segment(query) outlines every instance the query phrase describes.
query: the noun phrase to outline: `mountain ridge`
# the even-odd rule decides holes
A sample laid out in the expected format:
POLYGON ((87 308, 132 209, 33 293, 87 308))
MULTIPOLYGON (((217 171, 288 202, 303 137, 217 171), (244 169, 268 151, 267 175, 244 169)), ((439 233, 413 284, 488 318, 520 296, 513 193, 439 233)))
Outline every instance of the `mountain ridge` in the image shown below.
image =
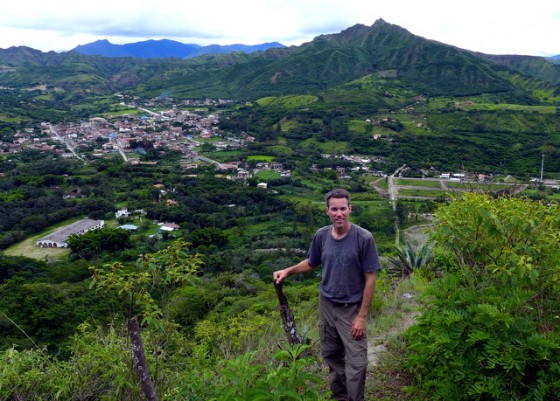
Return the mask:
POLYGON ((219 45, 215 44, 206 46, 195 44, 183 43, 167 39, 153 40, 154 39, 126 44, 112 44, 106 39, 102 39, 86 44, 78 46, 71 50, 83 55, 93 55, 109 57, 131 57, 148 59, 153 58, 180 58, 180 59, 197 57, 206 54, 226 54, 234 52, 252 53, 252 52, 265 50, 275 47, 286 47, 282 44, 277 42, 271 42, 254 45, 235 44, 229 45, 219 45))
MULTIPOLYGON (((485 93, 513 93, 528 90, 518 85, 520 81, 539 80, 531 87, 560 85, 560 66, 542 57, 527 56, 485 55, 414 35, 404 28, 379 19, 371 26, 357 24, 338 33, 321 35, 299 46, 273 47, 250 53, 205 54, 187 59, 87 56, 74 51, 59 53, 45 53, 26 47, 14 47, 0 51, 0 85, 22 87, 42 84, 90 94, 105 94, 125 90, 132 90, 143 96, 157 96, 163 92, 179 98, 224 97, 246 100, 272 95, 315 93, 333 88, 367 76, 386 77, 426 95, 469 96, 485 93)), ((150 41, 151 46, 174 46, 179 42, 167 41, 150 41)), ((100 45, 109 43, 101 40, 100 45)), ((531 96, 521 95, 527 99, 531 96)))

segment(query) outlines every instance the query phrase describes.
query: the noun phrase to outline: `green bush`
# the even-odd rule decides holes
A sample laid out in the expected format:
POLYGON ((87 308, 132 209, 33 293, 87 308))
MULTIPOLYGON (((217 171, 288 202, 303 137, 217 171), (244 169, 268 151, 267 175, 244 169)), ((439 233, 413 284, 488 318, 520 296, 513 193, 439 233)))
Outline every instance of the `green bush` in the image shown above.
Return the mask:
POLYGON ((506 198, 495 199, 479 195, 469 195, 436 213, 437 225, 434 237, 439 244, 455 254, 456 271, 436 280, 426 292, 430 306, 407 333, 411 353, 407 364, 418 374, 415 389, 423 392, 432 400, 557 400, 560 393, 560 338, 559 323, 560 307, 558 303, 560 271, 560 214, 557 206, 550 206, 525 200, 506 198))

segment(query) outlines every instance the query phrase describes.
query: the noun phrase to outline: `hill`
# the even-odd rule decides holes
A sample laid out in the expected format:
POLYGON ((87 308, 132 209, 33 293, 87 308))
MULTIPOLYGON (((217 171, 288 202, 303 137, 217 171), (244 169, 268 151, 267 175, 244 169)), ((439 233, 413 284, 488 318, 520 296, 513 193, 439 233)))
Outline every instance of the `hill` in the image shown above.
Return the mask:
POLYGON ((187 44, 165 39, 160 40, 151 40, 119 45, 110 43, 108 40, 100 40, 76 47, 72 50, 83 55, 95 55, 109 57, 161 58, 191 58, 200 56, 206 54, 226 54, 234 52, 251 53, 257 51, 261 51, 271 48, 281 48, 285 46, 277 42, 266 43, 255 45, 245 45, 241 44, 225 45, 215 45, 203 46, 195 44, 187 44))
MULTIPOLYGON (((516 63, 505 63, 504 59, 478 54, 417 36, 398 26, 378 19, 372 26, 356 25, 336 34, 322 35, 303 45, 286 48, 271 48, 250 53, 208 54, 186 60, 178 59, 149 59, 117 57, 86 56, 74 51, 57 54, 53 52, 44 53, 25 47, 15 47, 0 51, 0 85, 11 87, 29 87, 40 83, 64 89, 107 94, 116 91, 128 90, 144 96, 156 96, 163 93, 179 98, 226 97, 241 100, 250 100, 269 95, 302 94, 316 93, 371 75, 387 78, 427 95, 465 96, 486 93, 507 93, 524 97, 525 88, 516 87, 510 78, 515 73, 541 80, 549 87, 560 84, 560 67, 541 58, 518 56, 516 63)), ((144 54, 155 54, 155 48, 170 55, 178 43, 171 41, 147 41, 144 54)), ((96 46, 105 46, 106 42, 97 42, 96 46)))
POLYGON ((27 123, 77 121, 99 113, 120 112, 122 99, 170 99, 178 103, 187 99, 228 99, 240 104, 222 121, 223 129, 240 135, 248 132, 258 140, 258 147, 270 157, 283 157, 304 151, 309 152, 367 153, 384 161, 377 168, 390 173, 405 163, 417 174, 432 169, 445 170, 463 168, 486 173, 497 172, 529 177, 539 170, 542 153, 546 155, 546 169, 552 172, 560 165, 557 106, 560 101, 560 66, 543 58, 526 56, 490 55, 468 51, 414 35, 402 27, 378 20, 372 26, 356 25, 336 34, 322 35, 301 46, 268 49, 251 53, 208 54, 188 59, 85 56, 74 51, 63 53, 45 53, 25 47, 0 50, 0 86, 7 88, 3 92, 3 116, 0 120, 0 131, 13 132, 27 123))

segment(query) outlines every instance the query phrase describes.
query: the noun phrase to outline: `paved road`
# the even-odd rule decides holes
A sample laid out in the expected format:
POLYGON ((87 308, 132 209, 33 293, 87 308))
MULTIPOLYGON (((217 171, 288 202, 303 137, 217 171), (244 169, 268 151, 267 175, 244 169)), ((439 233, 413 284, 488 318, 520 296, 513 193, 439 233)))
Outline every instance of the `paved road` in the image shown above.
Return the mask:
POLYGON ((77 154, 73 146, 73 144, 70 138, 66 137, 61 137, 56 131, 53 127, 49 122, 49 130, 51 135, 53 136, 62 143, 65 144, 66 148, 72 153, 74 154, 74 156, 83 161, 84 160, 81 156, 77 154))
POLYGON ((398 192, 397 186, 395 185, 394 180, 395 176, 399 174, 399 172, 403 170, 402 169, 406 167, 406 163, 396 170, 389 176, 388 177, 388 187, 389 199, 392 203, 394 211, 396 208, 396 204, 398 192))

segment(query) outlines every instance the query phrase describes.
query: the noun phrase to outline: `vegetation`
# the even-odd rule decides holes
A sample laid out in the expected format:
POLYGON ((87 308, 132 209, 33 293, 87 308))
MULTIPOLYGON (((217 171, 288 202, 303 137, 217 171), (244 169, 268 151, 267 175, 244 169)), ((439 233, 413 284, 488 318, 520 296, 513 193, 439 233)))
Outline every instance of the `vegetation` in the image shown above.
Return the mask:
POLYGON ((209 55, 189 60, 136 60, 38 52, 25 48, 0 50, 0 92, 0 250, 0 386, 0 399, 10 399, 201 400, 328 400, 327 372, 318 355, 316 324, 317 271, 292 278, 285 290, 307 345, 287 348, 280 325, 270 273, 302 259, 316 228, 329 223, 324 213, 324 193, 334 187, 346 187, 353 195, 352 221, 372 231, 384 262, 371 308, 370 347, 384 350, 371 365, 366 392, 370 400, 555 400, 560 391, 558 319, 559 189, 526 182, 538 173, 545 155, 544 175, 551 177, 560 170, 558 112, 560 69, 539 58, 481 56, 427 40, 380 20, 372 27, 356 26, 336 35, 324 35, 303 46, 251 54, 209 55), (218 162, 239 161, 254 169, 260 163, 280 163, 290 174, 266 170, 249 179, 229 180, 210 164, 182 170, 179 151, 148 148, 135 165, 116 158, 63 159, 56 153, 26 150, 16 154, 4 152, 25 131, 41 135, 40 122, 81 121, 97 115, 108 119, 131 110, 122 104, 151 96, 161 110, 185 106, 188 98, 227 98, 235 101, 209 106, 208 112, 220 112, 218 135, 255 138, 244 147, 219 151, 214 137, 197 149, 218 162), (69 239, 70 251, 29 252, 30 243, 60 226, 84 217, 106 220, 107 228, 69 239), (464 169, 487 181, 440 185, 440 181, 415 179, 464 169), (433 242, 411 241, 395 247, 395 237, 418 223, 426 226, 433 242), (399 169, 398 192, 419 198, 387 202, 388 176, 399 169), (161 222, 175 222, 180 228, 170 233, 158 229, 161 222), (115 210, 125 207, 133 214, 116 219, 115 210), (116 227, 134 222, 135 232, 116 227), (256 187, 265 180, 267 189, 256 187))
POLYGON ((425 393, 432 400, 466 400, 486 398, 496 400, 527 399, 556 399, 560 386, 558 371, 559 366, 558 297, 558 269, 560 265, 559 207, 517 199, 502 198, 495 200, 485 196, 466 195, 461 201, 454 202, 437 212, 438 225, 433 237, 448 253, 451 258, 448 274, 443 278, 434 282, 427 292, 428 306, 415 325, 407 333, 411 352, 408 364, 419 376, 414 388, 425 393))

